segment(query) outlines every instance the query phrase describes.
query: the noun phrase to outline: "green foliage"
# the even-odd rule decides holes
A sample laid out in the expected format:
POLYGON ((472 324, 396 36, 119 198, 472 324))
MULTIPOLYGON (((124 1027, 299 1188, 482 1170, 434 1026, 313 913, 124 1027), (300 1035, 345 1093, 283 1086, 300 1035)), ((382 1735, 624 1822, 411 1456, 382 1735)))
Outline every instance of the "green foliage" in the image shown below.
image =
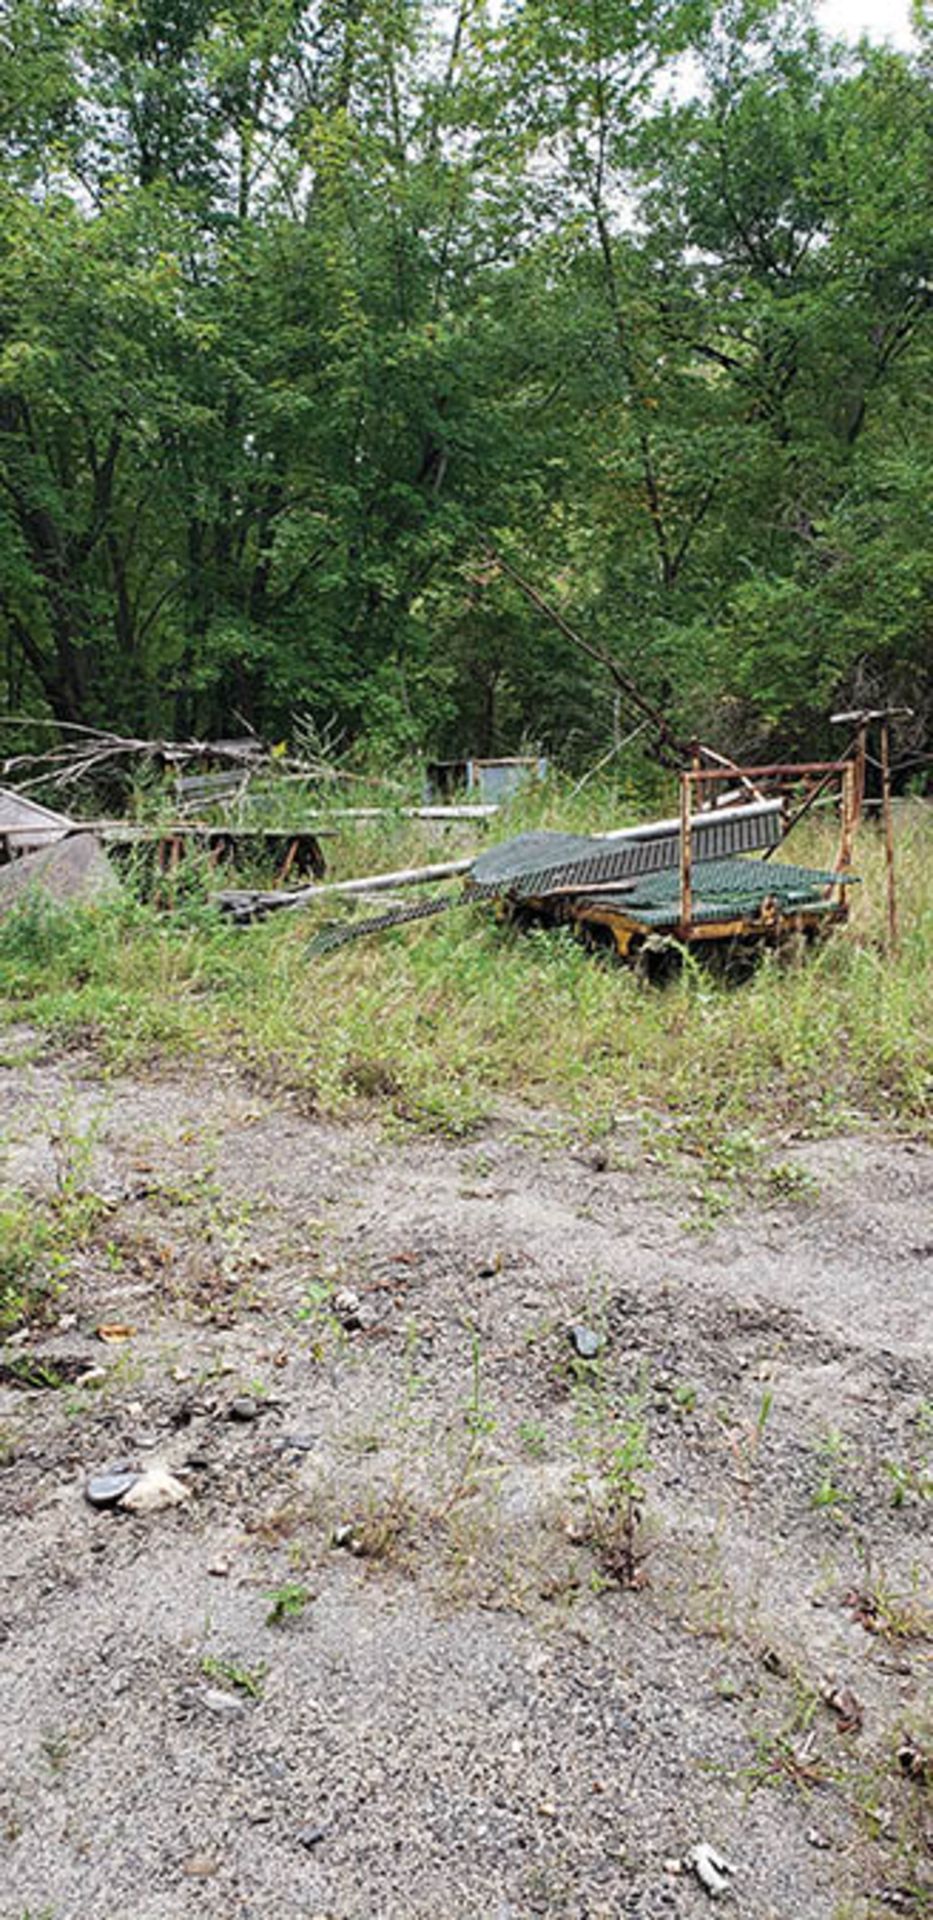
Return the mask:
POLYGON ((0 627, 8 708, 156 733, 225 732, 245 719, 280 738, 302 708, 391 754, 424 747, 494 751, 545 740, 569 760, 604 751, 634 723, 600 678, 488 560, 494 546, 625 664, 672 717, 733 749, 817 744, 827 705, 884 692, 931 713, 929 119, 921 57, 830 46, 801 12, 772 0, 482 4, 353 0, 353 5, 148 0, 123 11, 98 0, 13 0, 0 31, 0 627))
POLYGON ((851 1502, 852 1495, 840 1484, 839 1476, 845 1471, 848 1464, 848 1450, 843 1436, 838 1429, 830 1428, 820 1440, 817 1451, 822 1466, 819 1481, 811 1496, 811 1503, 816 1510, 833 1511, 844 1507, 851 1502))
POLYGON ((310 1590, 305 1585, 295 1582, 287 1582, 269 1594, 270 1609, 267 1615, 267 1625, 281 1627, 302 1615, 313 1596, 310 1590))
POLYGON ((46 1198, 9 1188, 0 1199, 0 1338, 26 1321, 48 1319, 66 1286, 74 1257, 89 1243, 108 1210, 107 1203, 86 1182, 93 1145, 91 1136, 75 1128, 68 1113, 64 1112, 52 1137, 56 1163, 54 1188, 46 1198))
POLYGON ((250 1699, 257 1701, 262 1698, 266 1671, 265 1665, 261 1663, 253 1668, 247 1668, 241 1660, 211 1655, 204 1655, 201 1662, 201 1670, 205 1677, 233 1687, 250 1699))

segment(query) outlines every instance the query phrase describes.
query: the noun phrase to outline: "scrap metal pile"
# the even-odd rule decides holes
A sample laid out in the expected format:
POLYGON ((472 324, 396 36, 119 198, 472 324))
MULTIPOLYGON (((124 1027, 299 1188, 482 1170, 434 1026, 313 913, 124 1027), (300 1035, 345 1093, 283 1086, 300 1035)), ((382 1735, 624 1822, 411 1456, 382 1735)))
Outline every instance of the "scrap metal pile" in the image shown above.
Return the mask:
POLYGON ((809 936, 847 917, 848 853, 832 870, 807 868, 770 859, 785 833, 784 809, 780 797, 691 814, 686 806, 680 819, 647 824, 598 838, 543 831, 524 833, 479 855, 468 868, 462 891, 394 907, 367 921, 324 927, 311 942, 311 951, 322 954, 368 934, 474 902, 493 901, 501 915, 521 924, 573 924, 590 945, 607 947, 625 959, 636 959, 641 952, 656 953, 665 940, 705 944, 774 942, 792 932, 809 936))
MULTIPOLYGON (((520 925, 570 925, 590 947, 603 947, 649 974, 666 970, 664 958, 689 948, 712 954, 778 944, 793 934, 809 942, 847 918, 852 848, 864 786, 866 716, 860 716, 856 752, 839 760, 747 768, 694 762, 680 777, 679 815, 592 837, 544 830, 520 834, 473 856, 345 880, 328 880, 319 835, 332 836, 337 829, 304 821, 284 835, 265 828, 178 822, 152 828, 117 822, 76 822, 9 790, 0 790, 0 860, 18 866, 17 883, 29 880, 29 861, 50 858, 60 841, 92 840, 105 867, 105 851, 153 840, 162 872, 173 869, 189 845, 203 845, 211 865, 252 843, 279 867, 277 884, 268 890, 242 886, 213 894, 215 905, 242 925, 282 910, 373 901, 379 910, 371 918, 322 925, 309 943, 311 953, 324 953, 370 934, 473 904, 491 903, 499 917, 520 925), (773 857, 798 821, 817 803, 836 807, 842 832, 832 868, 794 865, 773 857), (397 890, 455 880, 458 890, 398 899, 397 890), (315 878, 297 889, 281 883, 303 871, 315 878)), ((403 810, 450 823, 466 814, 487 824, 495 808, 440 807, 403 810)), ((896 936, 889 784, 885 783, 885 811, 889 856, 891 941, 896 936)), ((196 805, 214 804, 214 781, 223 775, 194 776, 196 805)), ((371 809, 340 809, 341 816, 370 818, 371 809)))

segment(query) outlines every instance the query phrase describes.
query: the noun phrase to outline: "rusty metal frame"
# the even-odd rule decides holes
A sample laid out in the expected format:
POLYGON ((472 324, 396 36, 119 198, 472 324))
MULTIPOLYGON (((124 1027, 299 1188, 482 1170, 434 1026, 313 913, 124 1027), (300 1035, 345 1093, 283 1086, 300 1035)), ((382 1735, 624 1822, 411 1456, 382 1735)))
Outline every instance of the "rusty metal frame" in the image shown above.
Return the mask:
POLYGON ((892 955, 897 951, 899 936, 896 890, 895 853, 890 758, 890 727, 892 720, 913 718, 913 710, 905 706, 890 706, 882 708, 864 709, 834 714, 830 717, 833 725, 854 725, 857 729, 854 749, 855 779, 855 826, 863 809, 869 729, 874 725, 879 725, 880 739, 881 805, 885 844, 887 910, 887 948, 892 955))
MULTIPOLYGON (((745 780, 811 778, 819 776, 818 784, 785 830, 784 838, 835 775, 839 775, 841 795, 841 835, 834 869, 838 875, 839 905, 844 911, 846 904, 847 875, 851 861, 854 836, 859 822, 864 781, 865 740, 861 736, 857 742, 855 756, 832 761, 784 762, 764 765, 717 768, 693 766, 682 771, 680 777, 680 905, 678 937, 687 943, 693 935, 693 850, 692 821, 695 788, 702 794, 707 783, 739 777, 745 780)), ((892 941, 896 936, 896 929, 892 929, 892 941)))

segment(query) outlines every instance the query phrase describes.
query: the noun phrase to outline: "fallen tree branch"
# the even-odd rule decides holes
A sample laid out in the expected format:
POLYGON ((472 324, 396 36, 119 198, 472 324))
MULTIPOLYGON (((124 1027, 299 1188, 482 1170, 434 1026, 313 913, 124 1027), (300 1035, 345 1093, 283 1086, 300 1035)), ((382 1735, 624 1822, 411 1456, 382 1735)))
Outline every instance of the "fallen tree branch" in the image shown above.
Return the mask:
POLYGON ((582 636, 519 570, 490 545, 486 554, 488 563, 510 578, 536 609, 543 614, 574 647, 606 670, 621 693, 643 718, 643 724, 651 726, 657 738, 656 757, 660 764, 673 771, 680 771, 684 763, 696 757, 705 758, 714 765, 736 771, 744 788, 757 799, 763 798, 760 791, 743 775, 734 761, 693 739, 688 741, 676 733, 665 716, 642 692, 611 653, 582 636))
POLYGON ((21 792, 38 785, 63 790, 121 763, 136 760, 176 772, 183 767, 217 763, 242 771, 244 782, 255 773, 270 771, 303 781, 337 780, 362 781, 364 777, 315 759, 274 751, 256 736, 235 740, 214 741, 191 739, 184 741, 126 736, 76 723, 17 714, 0 716, 0 727, 11 729, 49 729, 59 737, 46 748, 11 754, 0 760, 0 775, 29 774, 33 777, 17 781, 21 792))
POLYGON ((652 727, 657 737, 656 756, 662 765, 675 770, 696 751, 696 743, 678 736, 662 712, 645 696, 611 653, 580 635, 546 597, 493 547, 488 547, 487 561, 511 579, 532 605, 548 619, 576 649, 604 668, 630 704, 652 727))

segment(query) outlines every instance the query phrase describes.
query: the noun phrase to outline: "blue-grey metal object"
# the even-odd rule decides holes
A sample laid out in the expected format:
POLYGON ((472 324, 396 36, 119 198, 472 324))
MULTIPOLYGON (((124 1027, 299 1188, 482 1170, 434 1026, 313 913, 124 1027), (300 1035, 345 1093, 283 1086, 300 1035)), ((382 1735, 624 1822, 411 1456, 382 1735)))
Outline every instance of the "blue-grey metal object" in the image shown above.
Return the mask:
POLYGON ((448 800, 463 788, 481 803, 498 805, 509 799, 532 779, 542 779, 547 775, 549 764, 547 757, 538 755, 504 758, 481 758, 471 756, 458 760, 431 762, 426 765, 423 797, 426 805, 438 800, 448 800))
POLYGON ((468 762, 467 787, 469 792, 477 794, 483 802, 499 804, 510 798, 532 779, 543 779, 548 773, 548 759, 542 755, 535 758, 492 760, 473 760, 468 762))

